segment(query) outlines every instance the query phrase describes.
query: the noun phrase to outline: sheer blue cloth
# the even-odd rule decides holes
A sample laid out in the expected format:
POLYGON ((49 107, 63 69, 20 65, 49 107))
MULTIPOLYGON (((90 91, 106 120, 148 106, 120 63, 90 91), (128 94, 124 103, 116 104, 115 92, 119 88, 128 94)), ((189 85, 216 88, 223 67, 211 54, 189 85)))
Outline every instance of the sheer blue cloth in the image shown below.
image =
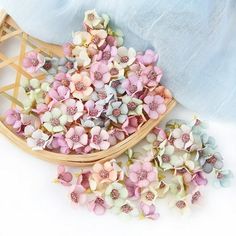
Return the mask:
POLYGON ((0 0, 0 4, 18 23, 28 33, 47 42, 57 43, 61 44, 71 39, 71 32, 81 29, 84 11, 90 9, 95 9, 100 13, 104 12, 109 14, 114 22, 125 33, 127 46, 132 46, 137 49, 154 48, 160 56, 159 64, 164 70, 164 77, 163 82, 173 93, 178 102, 205 118, 212 119, 222 119, 226 121, 236 122, 236 0, 230 0, 125 0, 28 0, 0 0))

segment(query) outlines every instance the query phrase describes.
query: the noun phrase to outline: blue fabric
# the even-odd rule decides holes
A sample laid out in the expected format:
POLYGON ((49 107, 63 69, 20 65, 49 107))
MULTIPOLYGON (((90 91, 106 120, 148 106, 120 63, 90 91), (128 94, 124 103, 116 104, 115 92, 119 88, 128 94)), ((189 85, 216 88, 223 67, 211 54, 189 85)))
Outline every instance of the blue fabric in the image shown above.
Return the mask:
POLYGON ((163 82, 173 93, 178 102, 208 119, 223 119, 227 121, 236 122, 236 0, 230 0, 127 0, 29 0, 0 0, 0 6, 6 9, 24 30, 34 36, 48 42, 61 43, 71 40, 71 32, 81 29, 84 11, 95 8, 99 12, 107 12, 112 18, 114 23, 122 29, 126 36, 126 45, 142 50, 148 47, 153 47, 160 55, 160 65, 165 73, 163 82))

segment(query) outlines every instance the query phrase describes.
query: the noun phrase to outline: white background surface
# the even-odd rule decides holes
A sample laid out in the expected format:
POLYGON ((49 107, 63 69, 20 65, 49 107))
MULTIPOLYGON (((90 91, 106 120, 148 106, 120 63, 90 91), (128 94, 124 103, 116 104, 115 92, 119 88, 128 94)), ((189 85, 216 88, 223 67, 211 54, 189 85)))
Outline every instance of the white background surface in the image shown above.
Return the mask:
MULTIPOLYGON (((190 214, 182 216, 169 207, 167 202, 162 202, 158 205, 158 209, 161 215, 160 219, 156 221, 134 219, 126 221, 118 216, 108 213, 103 216, 97 216, 89 212, 86 208, 80 207, 75 209, 71 205, 68 196, 68 189, 53 183, 52 182, 56 175, 56 165, 45 162, 28 155, 12 144, 1 134, 0 137, 0 181, 1 185, 0 200, 0 236, 25 236, 54 235, 58 236, 85 235, 111 236, 120 235, 124 236, 129 235, 136 235, 140 236, 147 235, 204 235, 208 234, 213 235, 235 235, 236 205, 236 189, 235 180, 230 188, 224 189, 219 189, 213 188, 210 184, 205 188, 204 199, 200 206, 193 209, 190 214)), ((225 158, 225 163, 226 167, 230 167, 236 176, 235 136, 236 132, 236 126, 209 122, 210 126, 209 131, 216 139, 220 149, 225 158)), ((178 105, 169 117, 191 119, 193 114, 178 105)))
MULTIPOLYGON (((92 235, 103 236, 118 236, 138 235, 136 236, 151 235, 205 235, 209 234, 213 236, 224 235, 236 235, 235 229, 236 211, 236 185, 234 179, 231 188, 223 189, 215 189, 209 184, 205 189, 204 199, 201 205, 193 209, 190 214, 182 216, 169 207, 167 202, 159 202, 158 209, 161 215, 160 219, 156 221, 132 219, 134 220, 125 221, 118 216, 108 213, 100 217, 89 212, 86 208, 80 207, 75 209, 71 205, 68 196, 68 189, 60 185, 53 184, 53 181, 56 176, 56 165, 45 162, 28 155, 12 144, 0 133, 0 236, 46 236, 51 235, 60 236, 83 235, 88 236, 92 235)), ((216 138, 219 148, 225 159, 225 166, 231 169, 236 177, 236 124, 216 123, 209 121, 209 132, 216 138)), ((164 121, 164 122, 171 118, 177 118, 192 119, 193 113, 179 106, 164 121)), ((9 82, 7 77, 0 73, 1 81, 5 83, 9 82)), ((9 51, 9 56, 13 56, 17 54, 14 48, 9 51)))

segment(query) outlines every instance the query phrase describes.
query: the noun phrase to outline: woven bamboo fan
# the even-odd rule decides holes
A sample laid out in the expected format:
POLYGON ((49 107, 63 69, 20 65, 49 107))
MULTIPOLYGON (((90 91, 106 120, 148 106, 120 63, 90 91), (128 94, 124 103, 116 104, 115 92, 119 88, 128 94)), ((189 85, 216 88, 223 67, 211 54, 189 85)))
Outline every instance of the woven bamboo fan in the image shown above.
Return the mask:
MULTIPOLYGON (((22 61, 26 52, 31 50, 35 50, 47 56, 62 56, 62 51, 60 46, 48 44, 30 36, 20 29, 10 16, 7 15, 4 11, 0 11, 0 111, 5 111, 11 107, 21 107, 19 87, 21 79, 26 78, 30 80, 33 77, 22 68, 22 61), (8 53, 13 46, 14 52, 18 50, 18 55, 12 55, 8 53), (12 81, 4 75, 10 70, 12 81)), ((149 120, 136 132, 121 142, 105 151, 103 151, 82 155, 68 155, 60 154, 48 151, 32 151, 27 145, 25 141, 16 135, 3 123, 3 113, 0 120, 0 131, 8 138, 20 148, 36 157, 52 162, 75 166, 87 166, 96 162, 100 162, 116 158, 128 149, 132 147, 144 138, 174 107, 176 103, 174 99, 169 102, 166 113, 157 120, 149 120)), ((37 75, 36 77, 40 79, 44 79, 44 75, 37 75)))

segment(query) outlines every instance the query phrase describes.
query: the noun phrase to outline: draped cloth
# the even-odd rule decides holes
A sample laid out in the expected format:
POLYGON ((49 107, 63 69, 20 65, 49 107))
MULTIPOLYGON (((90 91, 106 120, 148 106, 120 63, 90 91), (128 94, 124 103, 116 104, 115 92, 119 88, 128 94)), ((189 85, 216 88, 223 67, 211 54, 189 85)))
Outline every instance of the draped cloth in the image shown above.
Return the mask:
POLYGON ((60 44, 71 40, 71 32, 80 30, 84 12, 89 9, 95 9, 100 13, 106 13, 111 16, 113 24, 120 27, 125 35, 125 45, 133 47, 138 50, 143 50, 147 48, 154 48, 160 56, 159 63, 164 72, 162 83, 171 90, 174 96, 179 103, 197 113, 203 118, 212 119, 218 119, 236 123, 236 0, 230 0, 125 0, 28 0, 0 0, 0 4, 16 21, 22 29, 31 35, 48 42, 60 44))

